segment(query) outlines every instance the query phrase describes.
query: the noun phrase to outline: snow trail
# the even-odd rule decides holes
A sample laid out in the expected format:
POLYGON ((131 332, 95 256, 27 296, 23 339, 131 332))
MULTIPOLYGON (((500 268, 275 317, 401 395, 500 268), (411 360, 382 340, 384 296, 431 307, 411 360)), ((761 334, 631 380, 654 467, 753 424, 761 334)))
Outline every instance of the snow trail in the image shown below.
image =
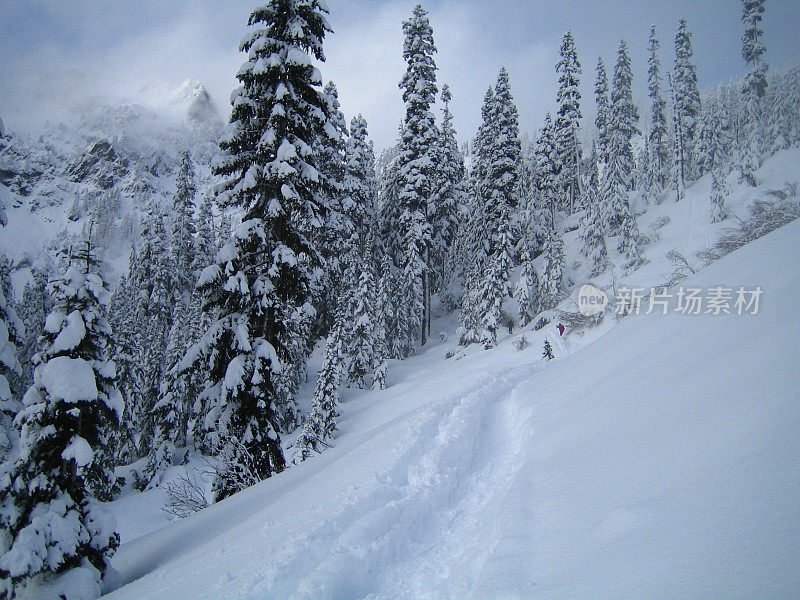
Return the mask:
MULTIPOLYGON (((281 490, 288 490, 299 481, 302 487, 313 488, 316 474, 339 462, 346 477, 355 470, 352 480, 333 498, 323 496, 324 508, 313 496, 294 512, 274 510, 279 516, 256 522, 256 537, 279 539, 292 538, 292 543, 250 549, 253 563, 269 565, 235 588, 229 576, 222 576, 212 585, 199 586, 189 578, 182 583, 195 588, 196 598, 213 598, 224 592, 226 598, 417 598, 441 587, 443 570, 452 570, 444 586, 457 597, 467 594, 492 549, 479 540, 486 526, 479 517, 488 504, 501 504, 503 487, 521 463, 522 442, 529 435, 516 415, 513 390, 546 364, 537 362, 499 369, 438 400, 429 401, 357 436, 361 441, 331 451, 273 479, 273 495, 254 495, 252 489, 238 495, 242 500, 221 503, 197 516, 206 518, 183 532, 160 531, 130 544, 141 547, 128 558, 122 551, 124 584, 147 574, 161 581, 165 566, 183 561, 180 545, 189 535, 217 565, 226 558, 225 544, 254 532, 252 513, 272 514, 265 508, 285 502, 281 490), (386 437, 392 447, 365 478, 359 463, 386 437), (457 566, 466 560, 471 566, 467 577, 457 566), (151 546, 146 562, 141 562, 141 548, 151 546), (236 507, 247 506, 249 514, 243 518, 236 507), (209 513, 220 510, 215 519, 209 513), (294 474, 305 470, 301 479, 294 474)), ((416 373, 401 383, 422 389, 416 373)), ((125 597, 126 587, 111 595, 125 597)), ((179 529, 191 524, 187 521, 176 524, 179 529)))
POLYGON ((515 426, 508 401, 509 392, 532 373, 532 365, 509 369, 506 373, 483 378, 475 385, 451 398, 432 403, 419 411, 405 438, 405 448, 396 456, 393 468, 376 475, 380 484, 368 495, 344 506, 343 510, 318 524, 305 538, 314 544, 313 551, 303 544, 293 550, 293 556, 278 561, 274 571, 286 574, 283 578, 266 577, 252 586, 248 593, 267 592, 294 599, 420 597, 431 590, 448 563, 459 559, 458 548, 472 541, 469 531, 476 526, 478 513, 515 469, 522 433, 515 426), (295 573, 309 573, 298 581, 292 580, 295 573))

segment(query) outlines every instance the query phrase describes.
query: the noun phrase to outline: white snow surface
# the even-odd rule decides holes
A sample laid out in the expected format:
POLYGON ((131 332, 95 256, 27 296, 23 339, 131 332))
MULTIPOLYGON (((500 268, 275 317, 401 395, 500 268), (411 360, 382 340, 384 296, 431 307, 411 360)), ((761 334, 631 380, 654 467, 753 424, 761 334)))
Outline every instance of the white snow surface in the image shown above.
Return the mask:
POLYGON ((76 435, 62 453, 61 457, 66 461, 73 459, 78 467, 84 467, 90 464, 93 460, 94 454, 92 449, 88 442, 82 437, 76 435))
MULTIPOLYGON (((796 352, 800 328, 799 298, 800 222, 795 222, 737 251, 682 282, 687 287, 762 287, 759 314, 684 315, 673 312, 633 315, 579 335, 559 336, 554 322, 537 332, 525 330, 530 346, 518 353, 507 336, 492 352, 470 348, 447 360, 443 343, 432 343, 418 356, 390 366, 387 390, 376 392, 346 391, 336 447, 186 519, 135 539, 123 530, 123 544, 111 563, 120 571, 120 586, 109 598, 273 599, 562 598, 793 598, 800 587, 800 452, 800 380, 796 352), (541 360, 543 339, 551 340, 556 360, 541 360)), ((695 209, 688 203, 654 208, 672 212, 677 231, 683 228, 677 213, 695 209)), ((128 513, 138 504, 126 496, 111 507, 128 513)), ((451 340, 455 325, 450 317, 436 323, 451 340)), ((680 235, 705 235, 693 227, 680 235)), ((647 266, 629 278, 645 277, 647 266)))
POLYGON ((97 399, 98 393, 92 363, 80 358, 72 358, 65 356, 60 356, 51 359, 39 367, 42 384, 50 395, 64 399, 67 403, 75 403, 81 401, 97 399))
POLYGON ((48 321, 47 325, 53 325, 50 322, 53 315, 62 317, 64 319, 58 325, 55 330, 56 332, 60 328, 62 323, 66 320, 66 323, 60 331, 49 349, 49 353, 53 354, 70 351, 77 347, 86 338, 86 330, 83 318, 79 310, 75 310, 65 317, 60 313, 55 312, 48 315, 48 321))

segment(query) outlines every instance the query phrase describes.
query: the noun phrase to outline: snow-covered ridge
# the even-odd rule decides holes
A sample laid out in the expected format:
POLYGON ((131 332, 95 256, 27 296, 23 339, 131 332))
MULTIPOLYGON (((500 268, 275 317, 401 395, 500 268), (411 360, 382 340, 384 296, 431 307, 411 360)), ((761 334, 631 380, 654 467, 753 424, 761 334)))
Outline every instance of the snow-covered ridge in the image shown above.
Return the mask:
POLYGON ((140 219, 149 202, 166 207, 175 191, 175 177, 183 150, 189 150, 194 164, 199 187, 204 192, 212 182, 210 163, 218 148, 217 143, 221 122, 206 90, 200 83, 188 81, 178 88, 152 95, 150 104, 116 102, 96 99, 77 109, 71 122, 47 125, 39 137, 11 131, 0 139, 0 183, 8 188, 7 207, 10 221, 0 238, 0 251, 10 257, 18 268, 14 278, 20 291, 28 277, 28 267, 47 260, 45 248, 52 250, 83 230, 91 219, 98 242, 105 247, 113 281, 125 268, 130 242, 138 233, 140 219))
POLYGON ((194 80, 187 80, 178 86, 174 87, 161 83, 154 83, 146 84, 140 87, 136 102, 158 113, 179 121, 187 120, 201 124, 218 126, 222 124, 222 118, 209 93, 202 82, 194 80))

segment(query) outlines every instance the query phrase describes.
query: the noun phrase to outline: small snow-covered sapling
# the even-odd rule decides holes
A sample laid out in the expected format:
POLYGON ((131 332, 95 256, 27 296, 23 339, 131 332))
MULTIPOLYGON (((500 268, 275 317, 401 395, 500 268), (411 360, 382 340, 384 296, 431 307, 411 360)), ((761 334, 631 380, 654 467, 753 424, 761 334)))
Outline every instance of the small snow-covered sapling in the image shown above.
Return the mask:
POLYGON ((520 351, 524 350, 529 344, 529 343, 526 337, 523 335, 516 338, 512 343, 515 350, 520 351))

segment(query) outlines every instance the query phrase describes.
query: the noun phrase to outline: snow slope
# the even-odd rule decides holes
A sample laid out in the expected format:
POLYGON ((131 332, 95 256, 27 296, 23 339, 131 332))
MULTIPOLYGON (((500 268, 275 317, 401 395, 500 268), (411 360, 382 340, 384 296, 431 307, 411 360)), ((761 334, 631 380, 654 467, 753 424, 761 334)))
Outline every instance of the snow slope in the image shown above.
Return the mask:
MULTIPOLYGON (((342 407, 342 428, 335 448, 178 523, 125 543, 112 561, 120 573, 120 587, 108 598, 294 598, 298 599, 497 598, 791 598, 800 590, 800 377, 798 373, 800 222, 794 222, 730 255, 683 282, 686 287, 762 287, 763 294, 758 315, 632 315, 580 337, 559 338, 553 324, 538 332, 524 332, 532 345, 516 353, 508 337, 493 351, 468 350, 459 358, 444 359, 445 344, 433 344, 421 355, 393 365, 385 392, 352 393, 342 407), (554 343, 556 361, 540 359, 543 337, 554 343)), ((450 334, 455 326, 443 319, 439 325, 450 334)))

